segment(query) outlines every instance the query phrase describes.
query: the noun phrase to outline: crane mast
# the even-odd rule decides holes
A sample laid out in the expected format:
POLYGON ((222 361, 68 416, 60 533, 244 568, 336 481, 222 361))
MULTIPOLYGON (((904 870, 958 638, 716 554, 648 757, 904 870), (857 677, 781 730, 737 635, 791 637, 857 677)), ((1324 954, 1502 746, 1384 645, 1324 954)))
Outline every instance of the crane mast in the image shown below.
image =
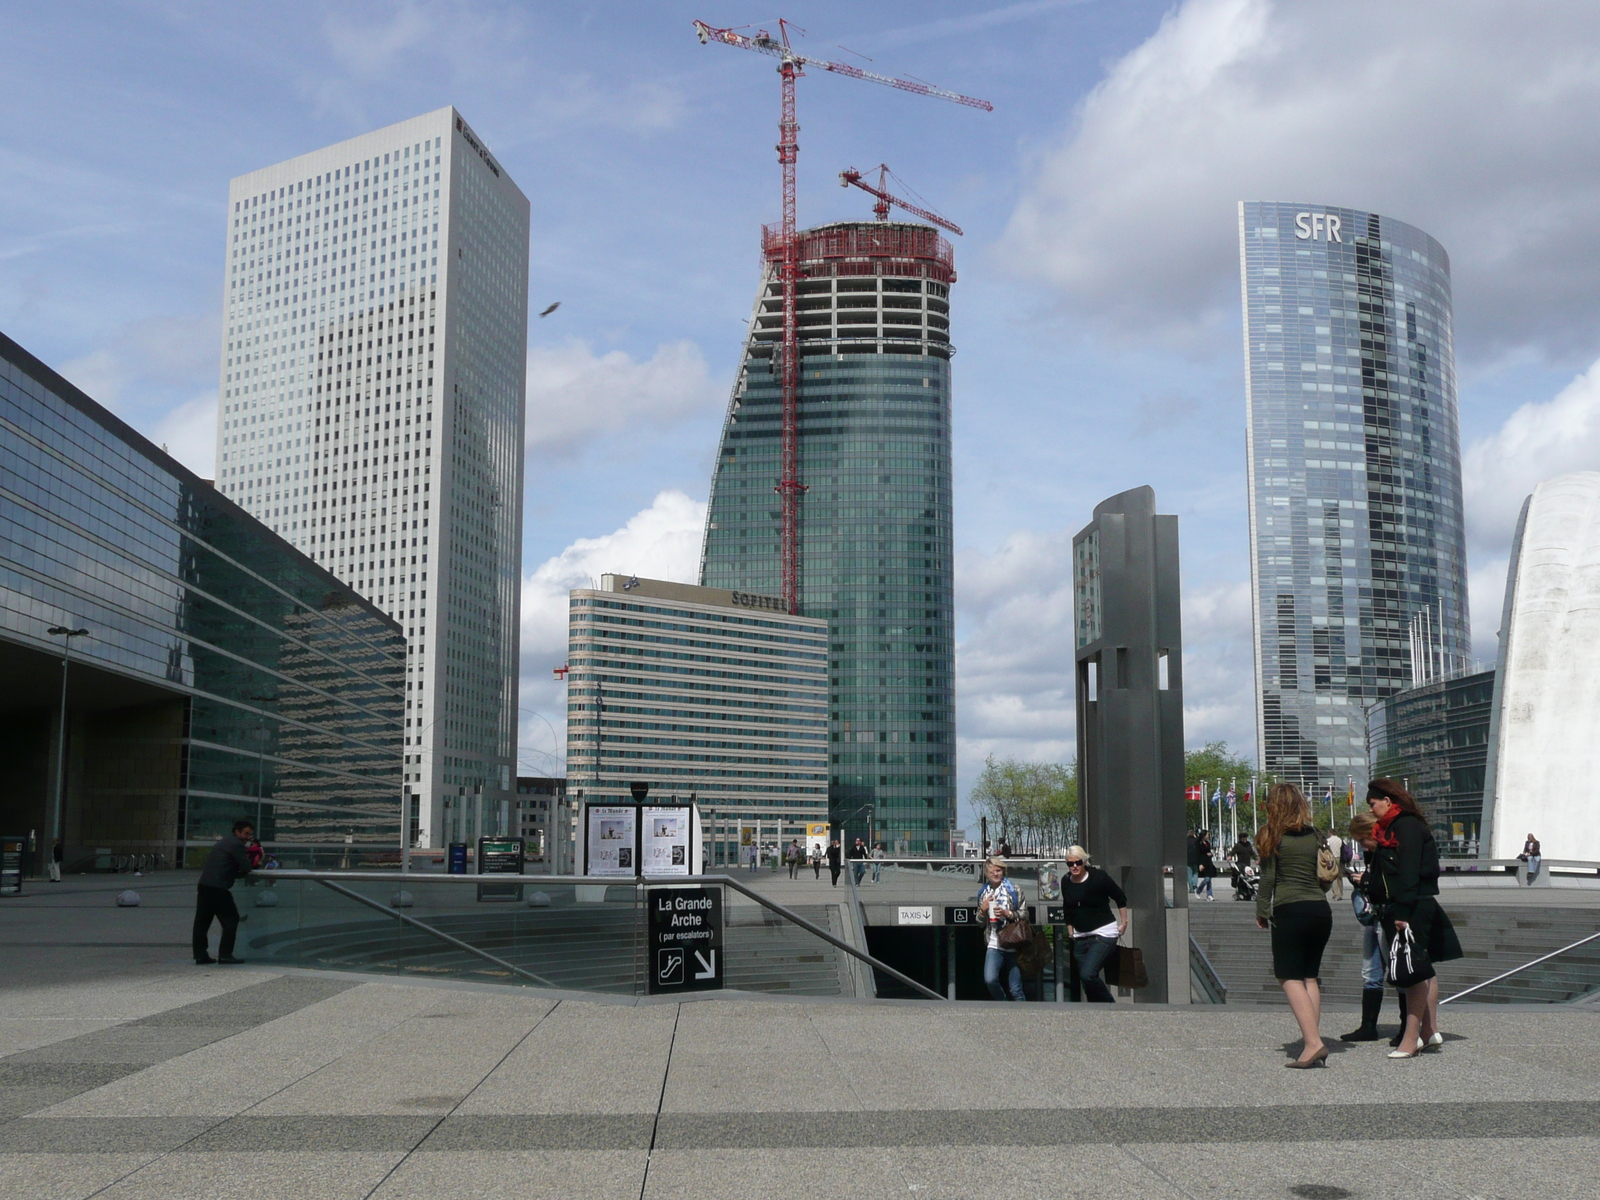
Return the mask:
MULTIPOLYGON (((776 39, 764 29, 749 37, 731 28, 717 28, 697 19, 692 25, 702 45, 714 41, 778 58, 781 89, 778 154, 782 178, 782 215, 778 265, 782 313, 779 371, 781 395, 780 473, 775 489, 780 499, 781 599, 788 613, 799 614, 799 506, 806 487, 799 478, 798 449, 798 347, 796 295, 800 266, 796 216, 796 170, 799 126, 796 119, 796 82, 807 66, 987 111, 994 109, 991 103, 916 81, 895 78, 800 54, 789 43, 789 23, 780 17, 776 39)), ((901 202, 901 207, 933 219, 945 229, 952 225, 901 202)))

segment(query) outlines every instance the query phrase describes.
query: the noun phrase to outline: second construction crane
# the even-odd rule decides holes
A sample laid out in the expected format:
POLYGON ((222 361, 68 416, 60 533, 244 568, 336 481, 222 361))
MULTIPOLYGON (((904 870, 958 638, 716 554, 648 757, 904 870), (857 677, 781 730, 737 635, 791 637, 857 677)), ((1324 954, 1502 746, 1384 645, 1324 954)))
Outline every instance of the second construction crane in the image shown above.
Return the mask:
MULTIPOLYGON (((799 270, 796 218, 796 165, 798 154, 795 84, 806 66, 988 111, 994 107, 988 102, 912 80, 896 78, 800 54, 789 44, 789 23, 780 18, 778 38, 761 29, 750 37, 732 28, 718 28, 697 20, 692 25, 702 45, 714 41, 778 58, 781 90, 778 155, 782 176, 782 218, 779 269, 782 296, 780 476, 776 488, 781 506, 781 598, 788 613, 799 613, 798 562, 799 499, 805 490, 798 473, 798 341, 795 297, 799 270)), ((952 228, 947 222, 936 220, 942 227, 952 228)))

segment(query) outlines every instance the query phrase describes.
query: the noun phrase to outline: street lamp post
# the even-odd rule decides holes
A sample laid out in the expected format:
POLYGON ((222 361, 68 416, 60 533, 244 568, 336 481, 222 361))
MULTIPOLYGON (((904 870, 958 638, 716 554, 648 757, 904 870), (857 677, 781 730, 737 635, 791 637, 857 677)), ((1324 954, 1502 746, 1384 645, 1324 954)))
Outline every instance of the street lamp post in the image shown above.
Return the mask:
POLYGON ((65 751, 67 732, 67 689, 71 639, 80 636, 88 636, 88 628, 73 629, 66 626, 53 626, 48 629, 48 635, 63 637, 63 653, 57 763, 52 820, 52 856, 54 843, 61 840, 64 793, 65 751))

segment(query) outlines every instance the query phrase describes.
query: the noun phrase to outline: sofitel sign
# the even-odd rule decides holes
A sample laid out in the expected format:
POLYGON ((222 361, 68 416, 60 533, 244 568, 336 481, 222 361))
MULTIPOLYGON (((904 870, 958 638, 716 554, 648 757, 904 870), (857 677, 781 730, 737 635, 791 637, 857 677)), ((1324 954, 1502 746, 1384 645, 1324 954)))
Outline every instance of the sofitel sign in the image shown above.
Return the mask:
POLYGON ((1316 240, 1321 235, 1325 241, 1342 243, 1341 229, 1342 225, 1342 218, 1331 214, 1300 212, 1295 215, 1295 237, 1300 240, 1316 240))
POLYGON ((763 609, 779 612, 786 611, 781 598, 733 591, 731 595, 734 604, 741 607, 763 609))

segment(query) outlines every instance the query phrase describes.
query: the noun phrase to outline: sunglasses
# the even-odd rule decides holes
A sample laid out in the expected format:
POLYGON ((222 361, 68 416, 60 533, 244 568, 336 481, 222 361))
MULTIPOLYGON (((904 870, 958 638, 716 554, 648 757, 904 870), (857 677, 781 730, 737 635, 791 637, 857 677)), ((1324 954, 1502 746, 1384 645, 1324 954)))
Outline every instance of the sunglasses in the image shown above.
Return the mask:
POLYGON ((1066 865, 1069 867, 1076 867, 1085 865, 1083 860, 1066 860, 1066 865))

